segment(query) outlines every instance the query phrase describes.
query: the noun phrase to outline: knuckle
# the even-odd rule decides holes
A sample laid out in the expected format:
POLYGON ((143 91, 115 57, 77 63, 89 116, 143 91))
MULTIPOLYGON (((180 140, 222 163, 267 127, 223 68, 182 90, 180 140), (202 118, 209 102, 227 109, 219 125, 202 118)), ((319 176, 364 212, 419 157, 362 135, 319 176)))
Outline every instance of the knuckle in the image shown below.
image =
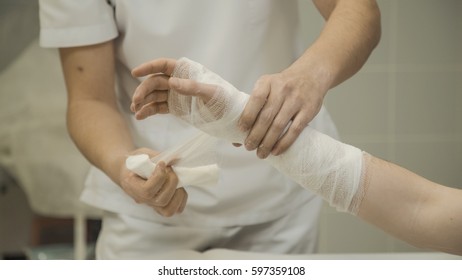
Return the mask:
POLYGON ((286 93, 292 93, 295 87, 294 86, 292 82, 288 81, 281 81, 280 84, 282 91, 284 91, 286 93))
POLYGON ((262 111, 260 115, 260 121, 262 121, 264 123, 268 123, 272 121, 273 117, 273 107, 272 109, 271 107, 267 109, 262 111))
POLYGON ((271 79, 273 75, 269 74, 265 74, 261 76, 257 81, 259 83, 263 83, 267 82, 271 79))
POLYGON ((288 123, 286 123, 281 120, 274 120, 272 126, 273 126, 273 129, 277 130, 275 131, 280 131, 284 129, 287 124, 288 123))

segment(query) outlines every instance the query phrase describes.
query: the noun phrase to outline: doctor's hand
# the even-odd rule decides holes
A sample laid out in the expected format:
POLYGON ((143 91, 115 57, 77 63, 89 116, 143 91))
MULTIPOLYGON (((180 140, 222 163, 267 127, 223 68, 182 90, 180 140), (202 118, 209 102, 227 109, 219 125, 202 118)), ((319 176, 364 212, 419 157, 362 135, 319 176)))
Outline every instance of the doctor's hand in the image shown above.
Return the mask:
POLYGON ((294 142, 303 130, 320 111, 327 88, 318 82, 305 72, 288 68, 283 72, 276 74, 262 76, 255 84, 254 89, 238 123, 241 130, 249 133, 244 144, 247 150, 257 150, 258 157, 265 158, 270 154, 279 155, 289 148, 294 142))
MULTIPOLYGON (((167 166, 164 162, 157 163, 157 165, 151 176, 146 180, 140 177, 126 168, 124 163, 122 169, 120 183, 123 190, 129 195, 138 203, 147 205, 151 207, 159 214, 165 217, 169 217, 178 213, 182 213, 185 207, 188 195, 183 187, 177 188, 178 182, 178 178, 171 167, 167 166)), ((151 157, 155 156, 157 153, 151 150, 144 148, 133 151, 132 155, 139 154, 147 154, 151 157)))

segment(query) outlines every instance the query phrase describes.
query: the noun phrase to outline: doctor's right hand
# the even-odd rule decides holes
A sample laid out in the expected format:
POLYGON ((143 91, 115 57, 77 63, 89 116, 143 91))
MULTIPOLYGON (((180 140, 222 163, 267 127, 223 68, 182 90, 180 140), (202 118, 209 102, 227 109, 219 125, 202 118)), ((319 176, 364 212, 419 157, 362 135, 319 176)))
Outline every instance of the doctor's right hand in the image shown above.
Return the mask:
MULTIPOLYGON (((176 214, 182 213, 185 207, 188 195, 183 187, 177 188, 178 182, 178 178, 172 168, 168 166, 163 162, 159 162, 156 167, 151 176, 146 180, 140 177, 136 174, 126 168, 124 163, 121 172, 120 184, 123 190, 135 200, 135 202, 145 204, 151 207, 159 214, 165 217, 170 217, 176 214)), ((147 154, 151 157, 155 156, 157 153, 151 150, 144 148, 133 151, 132 155, 139 154, 147 154)))

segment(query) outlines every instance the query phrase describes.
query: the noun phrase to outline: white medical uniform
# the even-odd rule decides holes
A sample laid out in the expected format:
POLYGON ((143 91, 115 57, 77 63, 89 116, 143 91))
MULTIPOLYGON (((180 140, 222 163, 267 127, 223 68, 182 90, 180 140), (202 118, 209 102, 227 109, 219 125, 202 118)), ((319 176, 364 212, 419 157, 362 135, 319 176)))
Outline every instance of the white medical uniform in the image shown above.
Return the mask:
MULTIPOLYGON (((136 121, 129 110, 130 98, 140 81, 131 77, 130 70, 141 63, 160 57, 180 58, 184 56, 201 63, 244 92, 251 92, 254 83, 263 74, 276 73, 288 67, 307 46, 301 46, 298 32, 297 1, 239 0, 214 1, 202 0, 163 1, 159 0, 119 1, 87 0, 40 0, 41 45, 45 47, 64 47, 90 45, 114 39, 116 47, 119 101, 123 112, 132 126, 137 146, 161 151, 173 146, 191 136, 196 130, 168 115, 154 116, 142 121, 136 121)), ((169 218, 162 217, 146 206, 137 204, 106 176, 100 170, 93 168, 88 176, 86 187, 82 195, 83 201, 107 211, 98 245, 99 258, 149 258, 149 254, 163 250, 180 249, 204 250, 211 247, 224 247, 236 249, 285 253, 307 253, 313 251, 316 241, 316 224, 321 204, 319 199, 279 173, 265 162, 243 148, 235 148, 229 143, 220 142, 218 149, 221 172, 218 186, 207 189, 185 186, 189 196, 187 206, 182 214, 169 218)), ((323 132, 336 138, 336 129, 324 107, 310 125, 323 132)))

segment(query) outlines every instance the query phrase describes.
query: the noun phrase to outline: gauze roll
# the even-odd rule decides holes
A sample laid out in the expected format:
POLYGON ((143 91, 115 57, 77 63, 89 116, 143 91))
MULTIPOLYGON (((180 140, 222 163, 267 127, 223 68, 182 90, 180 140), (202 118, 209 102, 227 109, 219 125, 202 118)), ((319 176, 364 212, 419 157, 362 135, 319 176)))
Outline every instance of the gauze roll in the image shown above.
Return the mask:
MULTIPOLYGON (((191 185, 203 187, 211 187, 217 184, 219 171, 217 164, 212 164, 210 165, 202 166, 187 168, 189 167, 184 167, 172 166, 172 168, 177 175, 179 180, 179 186, 186 186, 191 185)), ((145 179, 151 176, 156 166, 156 164, 151 160, 147 154, 140 154, 138 155, 129 156, 126 161, 126 167, 133 172, 145 179)))
MULTIPOLYGON (((266 160, 278 170, 304 187, 311 190, 321 196, 339 211, 346 211, 356 214, 364 192, 360 190, 363 158, 361 150, 352 146, 342 143, 307 126, 291 147, 279 156, 269 156, 266 160)), ((208 134, 235 143, 243 143, 247 135, 238 129, 237 122, 248 100, 249 96, 235 88, 226 81, 200 64, 185 58, 181 58, 177 62, 172 76, 185 79, 190 79, 202 83, 217 85, 217 89, 212 99, 205 103, 198 97, 182 95, 171 89, 168 98, 169 112, 208 134)))
POLYGON ((215 152, 216 142, 216 138, 203 133, 200 133, 178 145, 171 148, 159 154, 152 159, 146 154, 140 154, 127 157, 125 164, 128 169, 145 179, 149 178, 152 174, 156 166, 156 163, 162 161, 171 166, 178 177, 179 181, 179 186, 185 186, 212 187, 217 184, 219 177, 219 168, 216 162, 216 156, 215 152))

